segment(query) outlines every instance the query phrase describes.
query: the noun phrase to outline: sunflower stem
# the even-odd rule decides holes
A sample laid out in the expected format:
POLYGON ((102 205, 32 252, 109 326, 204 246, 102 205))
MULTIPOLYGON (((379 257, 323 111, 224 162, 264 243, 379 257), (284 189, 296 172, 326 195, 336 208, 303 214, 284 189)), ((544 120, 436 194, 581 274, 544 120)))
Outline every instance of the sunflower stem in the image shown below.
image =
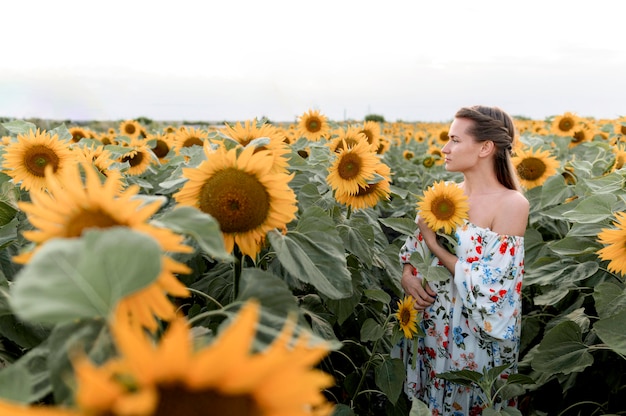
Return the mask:
POLYGON ((234 302, 238 295, 240 284, 240 280, 242 272, 243 264, 243 255, 237 246, 235 244, 234 251, 235 257, 234 261, 233 270, 233 288, 231 301, 234 302))
POLYGON ((347 209, 346 218, 347 220, 350 219, 352 211, 352 207, 350 206, 348 206, 347 209))
MULTIPOLYGON (((379 337, 375 342, 372 348, 370 357, 368 359, 362 372, 361 377, 353 395, 351 401, 354 402, 359 394, 359 391, 365 380, 367 373, 372 362, 372 357, 376 356, 376 350, 380 341, 382 337, 379 337)), ((389 322, 392 316, 391 314, 388 314, 385 321, 382 325, 383 328, 385 328, 389 322)))

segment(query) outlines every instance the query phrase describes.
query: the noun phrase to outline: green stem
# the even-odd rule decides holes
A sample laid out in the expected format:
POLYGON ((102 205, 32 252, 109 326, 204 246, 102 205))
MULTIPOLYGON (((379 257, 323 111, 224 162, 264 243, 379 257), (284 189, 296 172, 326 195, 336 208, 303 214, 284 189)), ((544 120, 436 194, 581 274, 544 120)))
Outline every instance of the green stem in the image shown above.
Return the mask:
POLYGON ((234 252, 235 256, 233 267, 233 288, 231 300, 233 302, 236 300, 238 295, 240 286, 240 282, 243 266, 243 255, 237 246, 235 244, 234 252))
MULTIPOLYGON (((376 355, 376 350, 380 341, 382 337, 379 337, 375 342, 371 352, 371 354, 366 363, 360 379, 354 394, 353 395, 351 401, 354 402, 356 398, 359 394, 359 391, 365 380, 368 371, 372 361, 372 357, 376 355)), ((392 315, 388 315, 385 320, 382 326, 384 328, 386 327, 392 315)))

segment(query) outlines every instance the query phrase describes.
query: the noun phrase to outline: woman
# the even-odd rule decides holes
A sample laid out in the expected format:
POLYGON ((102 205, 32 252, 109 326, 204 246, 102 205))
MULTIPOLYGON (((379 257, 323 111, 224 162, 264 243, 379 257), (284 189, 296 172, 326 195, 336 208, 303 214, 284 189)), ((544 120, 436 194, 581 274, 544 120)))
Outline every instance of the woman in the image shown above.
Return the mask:
MULTIPOLYGON (((438 243, 436 234, 418 214, 416 235, 407 239, 400 252, 400 261, 404 264, 401 282, 406 294, 414 297, 416 308, 424 313, 421 323, 426 335, 418 340, 417 357, 413 357, 412 342, 406 342, 395 350, 407 362, 407 377, 405 389, 410 398, 416 397, 429 405, 433 414, 480 414, 485 404, 478 389, 458 385, 436 377, 439 373, 464 369, 479 371, 505 364, 512 364, 507 373, 516 372, 519 353, 519 340, 521 324, 521 290, 524 267, 524 236, 528 219, 529 203, 522 193, 510 158, 515 132, 513 121, 509 115, 497 107, 475 106, 462 108, 457 112, 449 130, 449 140, 442 149, 446 171, 463 173, 463 181, 458 184, 468 198, 469 207, 468 218, 454 233, 458 246, 454 253, 438 243), (444 266, 450 273, 450 279, 438 282, 422 282, 422 274, 409 264, 410 254, 417 250, 424 256, 432 255, 432 263, 444 266)), ((516 405, 512 402, 501 405, 516 405)))

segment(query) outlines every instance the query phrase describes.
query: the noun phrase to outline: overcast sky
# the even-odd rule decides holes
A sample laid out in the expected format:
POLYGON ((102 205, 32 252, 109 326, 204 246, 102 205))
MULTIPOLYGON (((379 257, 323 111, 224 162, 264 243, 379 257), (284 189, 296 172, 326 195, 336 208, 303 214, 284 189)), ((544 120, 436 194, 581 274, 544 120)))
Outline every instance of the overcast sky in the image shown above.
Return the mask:
POLYGON ((116 120, 143 116, 158 120, 240 120, 265 117, 275 121, 293 121, 308 109, 317 109, 333 120, 362 119, 368 114, 380 114, 390 121, 448 121, 460 106, 476 104, 498 105, 512 114, 541 119, 567 111, 598 118, 615 118, 626 115, 626 34, 623 23, 626 2, 606 0, 589 1, 579 0, 396 0, 323 0, 307 1, 287 0, 153 1, 113 0, 104 1, 20 0, 2 5, 0 76, 0 117, 32 117, 78 120, 116 120))

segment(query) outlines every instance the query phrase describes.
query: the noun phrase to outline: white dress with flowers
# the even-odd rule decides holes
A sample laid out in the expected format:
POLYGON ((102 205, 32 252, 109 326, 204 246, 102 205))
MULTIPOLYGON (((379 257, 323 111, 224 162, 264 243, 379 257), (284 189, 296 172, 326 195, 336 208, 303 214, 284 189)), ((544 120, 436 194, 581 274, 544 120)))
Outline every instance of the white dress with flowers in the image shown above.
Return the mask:
MULTIPOLYGON (((521 292, 524 269, 524 237, 501 235, 466 221, 463 226, 458 226, 454 234, 458 245, 456 252, 458 258, 453 279, 428 283, 437 294, 435 302, 423 312, 421 324, 426 335, 417 341, 418 349, 416 358, 412 340, 403 340, 392 350, 392 355, 403 359, 407 369, 405 391, 410 399, 416 397, 429 405, 433 415, 479 415, 484 404, 478 389, 458 385, 436 377, 439 373, 465 369, 477 371, 511 363, 511 367, 506 373, 517 372, 521 323, 521 292)), ((424 258, 432 257, 432 264, 440 264, 438 259, 431 254, 418 230, 415 237, 408 237, 399 254, 401 263, 408 263, 412 252, 419 250, 424 258)))

